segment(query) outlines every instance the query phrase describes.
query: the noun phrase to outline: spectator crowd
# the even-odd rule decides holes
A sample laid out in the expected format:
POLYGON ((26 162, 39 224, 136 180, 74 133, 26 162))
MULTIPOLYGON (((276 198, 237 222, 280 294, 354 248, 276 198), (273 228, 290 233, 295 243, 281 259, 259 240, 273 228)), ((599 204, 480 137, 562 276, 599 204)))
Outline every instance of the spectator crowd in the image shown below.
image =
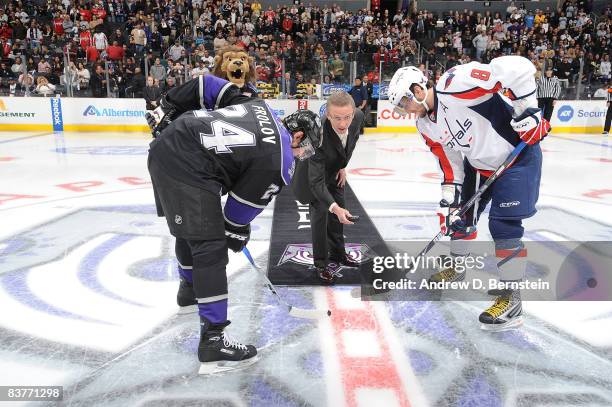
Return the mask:
POLYGON ((159 96, 169 89, 193 77, 213 70, 215 52, 227 45, 240 45, 255 59, 257 80, 269 84, 283 83, 287 94, 292 97, 299 96, 299 84, 348 83, 355 75, 371 83, 389 77, 398 67, 408 64, 418 65, 434 83, 447 68, 474 60, 486 62, 499 55, 516 54, 529 58, 540 71, 552 65, 554 74, 568 87, 579 82, 601 86, 610 81, 610 38, 612 13, 609 7, 600 14, 593 14, 588 0, 565 0, 559 9, 544 9, 529 11, 521 4, 509 3, 505 13, 458 11, 435 14, 424 9, 426 1, 406 3, 405 10, 343 10, 339 7, 296 4, 263 7, 259 1, 221 0, 31 0, 10 2, 0 8, 0 92, 5 95, 51 95, 59 93, 101 97, 145 97, 149 107, 154 107, 159 96), (351 76, 351 66, 357 67, 351 76))

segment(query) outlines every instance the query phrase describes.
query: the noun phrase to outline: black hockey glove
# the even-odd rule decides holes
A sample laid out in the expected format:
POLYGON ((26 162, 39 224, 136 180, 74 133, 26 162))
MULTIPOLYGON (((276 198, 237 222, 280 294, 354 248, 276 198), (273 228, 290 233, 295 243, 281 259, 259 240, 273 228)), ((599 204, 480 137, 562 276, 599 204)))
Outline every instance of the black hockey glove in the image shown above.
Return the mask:
POLYGON ((151 113, 147 112, 145 117, 150 128, 153 136, 153 138, 157 138, 166 127, 178 116, 176 108, 174 105, 167 101, 165 97, 160 98, 160 105, 151 113))
POLYGON ((250 239, 250 235, 251 231, 250 224, 243 226, 235 226, 225 221, 225 234, 228 248, 235 252, 241 251, 246 246, 250 239))

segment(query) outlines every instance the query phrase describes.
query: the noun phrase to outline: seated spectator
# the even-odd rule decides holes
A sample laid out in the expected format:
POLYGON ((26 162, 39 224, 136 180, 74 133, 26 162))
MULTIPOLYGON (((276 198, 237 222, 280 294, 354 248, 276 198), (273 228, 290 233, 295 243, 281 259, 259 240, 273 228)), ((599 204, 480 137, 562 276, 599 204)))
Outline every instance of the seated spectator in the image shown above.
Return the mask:
POLYGON ((60 77, 60 83, 67 87, 71 87, 78 90, 78 69, 74 62, 70 61, 68 68, 63 73, 60 77))
POLYGON ((166 67, 165 67, 161 64, 161 60, 158 56, 158 58, 156 58, 154 63, 153 66, 151 66, 149 70, 149 74, 155 79, 160 80, 158 81, 163 82, 165 80, 166 76, 166 67))
POLYGON ((16 80, 14 78, 10 78, 9 81, 8 88, 8 92, 9 96, 16 96, 18 88, 16 80))
POLYGON ((123 68, 122 70, 125 77, 126 82, 128 83, 131 81, 133 74, 134 76, 136 66, 135 59, 132 57, 128 57, 125 64, 124 63, 123 68))
POLYGON ((200 75, 203 75, 210 72, 208 68, 204 66, 204 61, 200 60, 198 63, 196 67, 191 70, 191 78, 195 78, 200 75))
POLYGON ((166 83, 163 89, 163 93, 165 94, 166 93, 171 89, 175 87, 176 87, 176 79, 172 76, 168 76, 166 79, 166 83))
POLYGON ((2 86, 6 86, 8 83, 9 79, 14 78, 14 74, 13 73, 7 65, 6 62, 1 62, 0 65, 0 79, 2 82, 2 86))
POLYGON ((287 72, 285 73, 284 82, 284 89, 288 98, 295 98, 295 97, 297 93, 297 84, 295 79, 291 77, 291 72, 287 72))
POLYGON ((77 89, 85 89, 89 87, 89 83, 90 81, 91 75, 89 71, 84 65, 82 62, 79 62, 77 72, 77 89))
POLYGON ((338 53, 334 54, 334 59, 330 62, 329 71, 331 75, 333 80, 337 81, 341 81, 343 80, 344 70, 344 63, 342 59, 340 57, 338 53))
POLYGON ((183 83, 185 75, 185 66, 178 61, 174 63, 174 64, 171 68, 169 75, 172 76, 180 82, 178 83, 183 83))
POLYGON ((175 61, 179 60, 182 56, 185 50, 185 48, 180 44, 179 40, 176 40, 174 44, 170 48, 168 52, 169 52, 169 57, 175 61))
POLYGON ((119 27, 110 37, 108 41, 112 43, 117 42, 118 45, 122 46, 126 44, 125 37, 124 33, 123 32, 119 27))
POLYGON ((158 103, 160 98, 162 94, 162 91, 159 86, 159 81, 156 81, 151 75, 147 79, 147 83, 143 93, 144 98, 146 102, 146 106, 147 110, 153 110, 158 107, 158 103))
POLYGON ((22 73, 18 78, 17 83, 20 89, 25 91, 27 90, 31 90, 34 85, 34 78, 32 74, 28 73, 22 73))
POLYGON ((219 31, 217 35, 213 41, 213 44, 215 53, 216 53, 221 49, 229 45, 228 41, 224 38, 223 32, 219 31))
POLYGON ((136 67, 134 74, 131 79, 130 83, 128 84, 128 88, 125 89, 127 93, 129 87, 129 93, 125 95, 129 97, 130 93, 131 95, 136 98, 143 97, 143 92, 146 84, 146 80, 142 72, 140 67, 136 67))
POLYGON ((90 85, 92 92, 92 96, 96 98, 102 98, 107 96, 107 82, 105 74, 105 71, 103 66, 99 64, 95 65, 95 70, 90 80, 90 85))
POLYGON ((566 56, 564 56, 559 63, 558 62, 554 68, 554 72, 557 77, 562 80, 569 80, 572 74, 572 68, 571 64, 566 56))
POLYGON ((22 57, 16 57, 12 66, 11 65, 11 70, 13 74, 14 77, 18 77, 21 73, 23 73, 25 66, 21 58, 22 57))
POLYGON ((600 79, 602 83, 606 83, 610 80, 611 76, 611 68, 610 55, 608 54, 604 54, 600 64, 599 69, 600 79))
POLYGON ((56 88, 53 84, 49 83, 49 82, 46 77, 40 75, 37 79, 36 93, 37 93, 43 96, 48 96, 53 94, 56 88))
POLYGON ((209 68, 212 68, 214 65, 214 57, 210 55, 209 56, 209 51, 205 49, 201 58, 201 60, 208 63, 209 68))

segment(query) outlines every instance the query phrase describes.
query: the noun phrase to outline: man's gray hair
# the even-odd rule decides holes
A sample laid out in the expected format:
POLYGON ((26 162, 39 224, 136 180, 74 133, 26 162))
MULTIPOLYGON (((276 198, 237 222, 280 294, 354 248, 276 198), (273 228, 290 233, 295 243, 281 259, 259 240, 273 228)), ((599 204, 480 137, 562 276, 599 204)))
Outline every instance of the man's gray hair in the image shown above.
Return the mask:
POLYGON ((355 108, 355 104, 352 96, 345 91, 341 90, 332 93, 327 100, 328 106, 336 106, 341 107, 349 105, 355 108))

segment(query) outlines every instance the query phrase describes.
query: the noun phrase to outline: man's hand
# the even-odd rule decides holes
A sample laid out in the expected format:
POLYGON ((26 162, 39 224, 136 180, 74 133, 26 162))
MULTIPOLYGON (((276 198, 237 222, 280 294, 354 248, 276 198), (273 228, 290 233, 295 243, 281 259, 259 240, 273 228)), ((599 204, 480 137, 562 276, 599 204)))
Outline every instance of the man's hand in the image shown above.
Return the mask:
POLYGON ((551 127, 549 122, 544 118, 542 118, 540 109, 532 108, 528 108, 518 117, 511 120, 511 125, 513 128, 519 135, 522 140, 529 145, 535 144, 543 139, 550 131, 551 127))
POLYGON ((241 251, 246 246, 250 239, 250 235, 251 229, 249 224, 242 226, 236 226, 229 223, 225 221, 225 235, 228 247, 230 249, 235 252, 241 251))
POLYGON ((340 169, 337 174, 336 177, 337 182, 337 186, 343 189, 346 183, 346 173, 345 169, 340 169))
POLYGON ((343 208, 336 204, 335 204, 332 209, 332 213, 334 213, 338 218, 340 222, 340 223, 349 225, 354 224, 354 223, 350 221, 347 217, 348 217, 352 216, 349 211, 343 208))

